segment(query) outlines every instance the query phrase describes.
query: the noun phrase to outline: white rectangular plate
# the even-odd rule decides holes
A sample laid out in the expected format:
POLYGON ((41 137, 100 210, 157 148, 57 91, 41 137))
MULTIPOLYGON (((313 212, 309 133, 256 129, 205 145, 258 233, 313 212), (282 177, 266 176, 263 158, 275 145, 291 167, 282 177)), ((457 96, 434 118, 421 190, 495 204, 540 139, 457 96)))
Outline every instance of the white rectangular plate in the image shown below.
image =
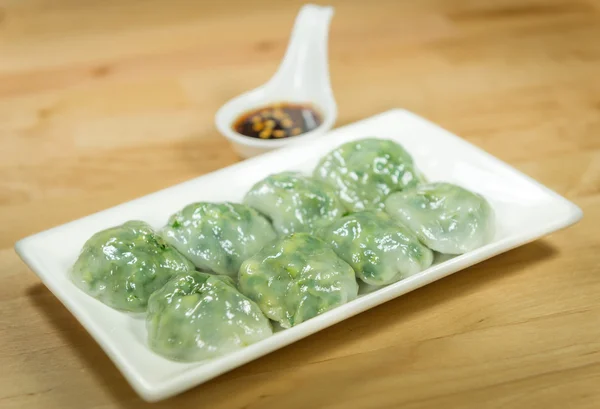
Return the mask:
POLYGON ((335 130, 315 141, 273 152, 251 159, 138 199, 23 239, 16 244, 16 250, 21 257, 99 343, 139 394, 148 401, 155 401, 169 397, 366 310, 479 262, 577 222, 582 216, 581 210, 574 204, 490 155, 435 125, 407 111, 392 110, 335 130), (292 328, 275 333, 272 337, 221 358, 201 363, 186 364, 169 361, 151 352, 146 345, 144 320, 109 308, 76 288, 67 278, 67 271, 76 259, 83 244, 93 233, 132 219, 144 220, 159 229, 171 214, 188 204, 197 201, 240 201, 247 190, 256 182, 270 174, 287 170, 311 171, 320 157, 340 144, 369 136, 393 139, 400 143, 412 154, 416 163, 429 180, 453 182, 484 195, 495 209, 497 221, 496 237, 488 245, 463 255, 439 261, 427 270, 404 280, 361 296, 356 300, 292 328))

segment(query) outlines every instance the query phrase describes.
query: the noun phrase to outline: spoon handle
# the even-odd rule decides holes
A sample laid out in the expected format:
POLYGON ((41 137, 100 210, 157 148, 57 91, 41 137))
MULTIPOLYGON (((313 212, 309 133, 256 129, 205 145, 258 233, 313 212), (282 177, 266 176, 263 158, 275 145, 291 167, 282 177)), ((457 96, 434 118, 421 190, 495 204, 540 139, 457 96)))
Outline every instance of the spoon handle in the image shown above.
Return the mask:
POLYGON ((330 83, 328 61, 328 36, 330 22, 334 12, 333 7, 308 4, 302 7, 297 15, 289 43, 284 57, 276 73, 269 82, 273 85, 277 84, 282 88, 297 93, 301 87, 308 85, 312 88, 330 90, 330 83))

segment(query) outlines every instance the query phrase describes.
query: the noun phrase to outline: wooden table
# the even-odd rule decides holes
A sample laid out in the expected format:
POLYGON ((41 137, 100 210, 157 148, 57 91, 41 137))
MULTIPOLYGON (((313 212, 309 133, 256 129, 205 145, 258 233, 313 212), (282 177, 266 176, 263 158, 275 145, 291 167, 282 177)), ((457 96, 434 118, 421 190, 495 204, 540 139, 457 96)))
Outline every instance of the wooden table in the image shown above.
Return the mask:
POLYGON ((165 402, 153 406, 142 402, 94 341, 13 252, 13 242, 25 236, 234 163, 238 159, 212 125, 214 112, 228 99, 269 79, 281 58, 299 2, 82 0, 0 0, 0 369, 0 408, 171 408, 405 408, 600 408, 600 2, 579 0, 421 1, 337 1, 330 39, 331 72, 342 125, 394 107, 404 107, 425 116, 520 169, 581 206, 586 216, 578 225, 495 258, 364 313, 165 402))

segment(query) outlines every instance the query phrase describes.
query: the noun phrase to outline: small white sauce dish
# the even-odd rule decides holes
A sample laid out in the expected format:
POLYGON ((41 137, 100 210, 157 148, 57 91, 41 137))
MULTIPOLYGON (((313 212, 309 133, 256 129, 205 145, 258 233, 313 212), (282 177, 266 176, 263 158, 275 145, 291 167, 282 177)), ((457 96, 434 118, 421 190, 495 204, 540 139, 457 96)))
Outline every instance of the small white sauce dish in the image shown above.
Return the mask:
POLYGON ((286 53, 275 75, 265 84, 232 99, 223 105, 216 114, 215 119, 217 130, 229 140, 233 148, 241 157, 246 158, 261 154, 268 151, 311 139, 323 134, 332 128, 337 118, 337 106, 330 83, 327 49, 329 26, 333 13, 333 8, 308 4, 302 7, 296 19, 286 53), (278 139, 261 139, 240 134, 233 129, 233 125, 238 118, 246 112, 272 104, 282 102, 310 104, 321 114, 322 122, 318 127, 311 131, 295 136, 278 139))

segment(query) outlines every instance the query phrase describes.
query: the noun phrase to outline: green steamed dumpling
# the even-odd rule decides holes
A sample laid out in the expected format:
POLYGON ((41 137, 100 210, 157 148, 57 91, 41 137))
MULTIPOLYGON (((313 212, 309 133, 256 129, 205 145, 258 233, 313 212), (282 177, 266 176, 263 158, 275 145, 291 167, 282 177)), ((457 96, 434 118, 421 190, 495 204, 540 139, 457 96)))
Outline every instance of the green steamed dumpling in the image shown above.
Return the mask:
POLYGON ((447 183, 429 183, 405 191, 392 194, 385 202, 386 211, 396 220, 402 223, 415 233, 421 242, 433 250, 448 254, 461 254, 475 249, 487 243, 494 237, 494 211, 484 197, 453 184, 447 183))
POLYGON ((244 262, 240 268, 238 285, 241 292, 256 302, 267 317, 280 323, 282 327, 289 328, 354 299, 357 297, 358 287, 353 269, 344 261, 323 241, 306 233, 294 233, 267 246, 258 253, 244 262))
POLYGON ((133 312, 145 311, 148 299, 153 292, 160 288, 175 274, 194 270, 194 266, 179 252, 164 241, 149 225, 141 221, 128 221, 122 225, 110 228, 94 234, 84 245, 78 258, 70 272, 70 278, 77 287, 111 307, 121 310, 133 312))
POLYGON ((351 214, 336 221, 319 232, 319 236, 332 246, 337 255, 347 262, 355 270, 357 277, 367 284, 379 286, 392 283, 417 273, 429 267, 433 260, 433 252, 418 241, 416 236, 405 227, 396 223, 386 214, 380 211, 364 211, 351 214))
POLYGON ((278 234, 285 235, 297 232, 312 232, 316 229, 330 223, 344 214, 345 210, 344 205, 337 196, 334 188, 322 181, 296 172, 284 172, 271 175, 254 185, 245 196, 244 203, 256 209, 269 218, 278 234))
POLYGON ((411 156, 406 152, 402 146, 390 140, 372 138, 368 138, 346 143, 335 149, 322 158, 314 171, 314 176, 332 185, 347 208, 354 212, 363 210, 383 208, 383 202, 390 193, 414 186, 422 181, 422 177, 416 169, 411 156))
POLYGON ((200 272, 191 272, 175 276, 166 285, 151 296, 149 301, 146 322, 149 346, 155 352, 170 359, 180 361, 197 361, 217 357, 237 350, 266 338, 272 335, 272 326, 255 303, 240 293, 235 287, 232 278, 200 272))
POLYGON ((240 266, 243 261, 257 252, 265 245, 276 238, 276 233, 266 218, 253 209, 245 205, 233 203, 212 203, 202 202, 189 205, 170 217, 167 224, 162 233, 165 240, 179 250, 195 264, 199 269, 206 270, 236 278, 240 266))

